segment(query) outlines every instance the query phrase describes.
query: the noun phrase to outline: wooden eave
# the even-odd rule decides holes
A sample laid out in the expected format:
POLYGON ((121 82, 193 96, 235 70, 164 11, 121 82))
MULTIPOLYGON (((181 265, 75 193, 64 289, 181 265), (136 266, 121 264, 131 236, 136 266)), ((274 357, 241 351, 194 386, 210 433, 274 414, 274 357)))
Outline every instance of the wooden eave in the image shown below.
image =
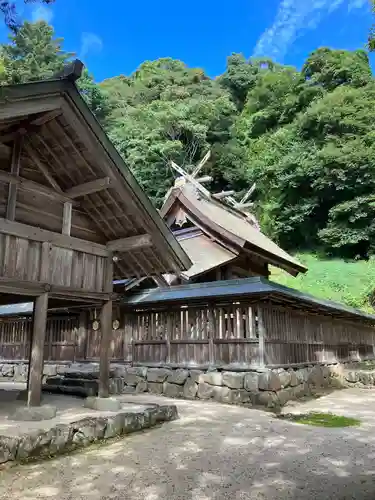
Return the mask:
MULTIPOLYGON (((299 272, 306 272, 307 268, 297 263, 293 264, 279 256, 267 251, 261 247, 253 244, 242 238, 216 223, 200 211, 198 206, 184 195, 183 190, 179 188, 173 188, 160 211, 161 216, 167 221, 168 215, 177 204, 185 210, 192 222, 204 231, 206 230, 211 236, 215 236, 217 242, 230 249, 244 252, 248 254, 254 254, 263 259, 268 263, 285 270, 293 276, 297 276, 299 272)), ((215 203, 219 203, 215 199, 215 203)))
POLYGON ((71 236, 94 242, 115 256, 115 277, 124 278, 183 271, 191 267, 191 262, 149 200, 80 95, 74 83, 66 80, 57 80, 2 87, 0 97, 0 156, 4 158, 10 154, 15 139, 21 135, 23 140, 20 177, 16 178, 2 167, 0 171, 0 188, 15 183, 24 195, 17 199, 17 213, 21 214, 21 219, 16 217, 16 222, 34 225, 50 231, 56 231, 54 225, 60 217, 60 207, 66 202, 71 202, 73 209, 72 213, 71 236), (32 212, 36 223, 29 222, 32 212), (38 200, 45 200, 41 207, 38 200))

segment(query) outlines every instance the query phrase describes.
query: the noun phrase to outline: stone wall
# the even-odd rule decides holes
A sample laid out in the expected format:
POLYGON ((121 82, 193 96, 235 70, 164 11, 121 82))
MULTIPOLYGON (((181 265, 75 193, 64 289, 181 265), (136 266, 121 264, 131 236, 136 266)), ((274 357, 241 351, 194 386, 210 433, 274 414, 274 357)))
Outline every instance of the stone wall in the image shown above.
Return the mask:
MULTIPOLYGON (((320 388, 337 388, 375 385, 375 371, 358 370, 352 362, 349 369, 341 364, 308 366, 299 368, 279 369, 263 369, 248 371, 207 370, 135 367, 118 364, 111 365, 110 389, 112 394, 128 394, 148 392, 154 394, 160 394, 174 398, 214 400, 219 402, 252 406, 264 406, 270 408, 282 406, 287 402, 310 394, 320 388)), ((73 364, 45 364, 43 373, 44 389, 58 392, 80 394, 84 396, 96 395, 98 388, 99 365, 95 363, 73 364)), ((0 367, 0 380, 25 382, 27 378, 27 364, 4 363, 0 367)))

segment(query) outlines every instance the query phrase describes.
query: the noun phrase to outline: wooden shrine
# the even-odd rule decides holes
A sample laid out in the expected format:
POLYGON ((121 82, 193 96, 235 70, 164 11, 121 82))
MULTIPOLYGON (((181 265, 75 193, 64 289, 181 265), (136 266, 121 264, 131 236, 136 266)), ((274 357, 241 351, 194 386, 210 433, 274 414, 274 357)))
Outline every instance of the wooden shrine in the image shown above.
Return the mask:
POLYGON ((100 396, 108 397, 109 363, 108 350, 112 327, 113 280, 149 276, 157 277, 170 272, 179 274, 190 266, 190 261, 147 198, 83 100, 75 85, 76 71, 83 66, 77 60, 71 71, 65 71, 58 79, 1 88, 0 125, 0 288, 2 304, 34 300, 34 312, 28 382, 28 405, 40 405, 47 312, 50 307, 91 304, 100 310, 101 333, 100 346, 100 396))
POLYGON ((256 218, 250 211, 253 205, 250 198, 255 189, 254 184, 238 202, 234 199, 235 191, 229 191, 213 194, 202 184, 212 180, 210 176, 198 177, 201 170, 209 158, 209 152, 190 174, 173 162, 171 166, 180 176, 168 193, 160 213, 193 263, 192 267, 178 276, 168 276, 169 284, 177 284, 185 282, 205 282, 257 276, 269 277, 269 264, 285 270, 294 276, 307 270, 302 264, 298 262, 269 238, 262 233, 256 218))

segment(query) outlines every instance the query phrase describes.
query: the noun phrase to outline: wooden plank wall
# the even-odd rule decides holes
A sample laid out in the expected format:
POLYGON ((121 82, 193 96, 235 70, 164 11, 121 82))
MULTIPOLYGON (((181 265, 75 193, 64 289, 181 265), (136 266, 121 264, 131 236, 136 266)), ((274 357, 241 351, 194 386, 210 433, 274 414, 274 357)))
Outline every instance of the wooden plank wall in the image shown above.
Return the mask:
MULTIPOLYGON (((76 354, 77 344, 77 337, 79 322, 77 316, 54 316, 47 319, 47 329, 46 340, 44 348, 44 359, 48 361, 73 361, 77 358, 76 354)), ((32 317, 12 319, 14 318, 2 319, 0 322, 0 359, 13 360, 27 360, 29 356, 29 352, 32 332, 32 317)))
MULTIPOLYGON (((297 310, 293 308, 263 303, 238 303, 193 305, 182 307, 170 307, 166 310, 151 310, 125 311, 114 308, 113 319, 118 321, 120 327, 112 330, 111 349, 112 360, 153 365, 162 364, 185 365, 237 365, 253 367, 264 366, 280 366, 310 363, 335 362, 359 359, 373 359, 375 355, 375 326, 363 320, 353 321, 333 318, 327 315, 297 310)), ((45 347, 45 359, 60 361, 85 361, 98 360, 101 332, 92 328, 93 322, 99 315, 99 309, 74 315, 48 318, 47 339, 45 347)), ((31 319, 11 319, 0 320, 0 359, 27 359, 31 330, 31 319)))
POLYGON ((17 237, 0 233, 0 276, 31 282, 38 282, 95 292, 104 292, 103 282, 106 262, 106 258, 78 251, 58 247, 46 242, 33 241, 29 239, 17 237))

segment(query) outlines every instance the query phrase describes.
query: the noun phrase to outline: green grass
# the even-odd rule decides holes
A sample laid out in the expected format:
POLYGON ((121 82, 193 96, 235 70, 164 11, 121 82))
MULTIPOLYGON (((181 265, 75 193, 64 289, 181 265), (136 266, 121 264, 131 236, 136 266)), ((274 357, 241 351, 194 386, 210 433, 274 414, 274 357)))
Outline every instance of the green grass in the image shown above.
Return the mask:
POLYGON ((372 313, 375 312, 370 303, 369 296, 375 289, 375 258, 368 261, 346 261, 339 259, 322 259, 315 255, 306 253, 296 254, 294 257, 308 267, 308 272, 294 277, 283 271, 271 266, 271 275, 270 279, 280 284, 306 292, 321 298, 332 300, 341 303, 372 313))
POLYGON ((320 427, 336 428, 358 426, 362 422, 355 418, 336 415, 329 413, 325 413, 313 412, 308 414, 298 415, 284 415, 280 418, 302 424, 320 427))

